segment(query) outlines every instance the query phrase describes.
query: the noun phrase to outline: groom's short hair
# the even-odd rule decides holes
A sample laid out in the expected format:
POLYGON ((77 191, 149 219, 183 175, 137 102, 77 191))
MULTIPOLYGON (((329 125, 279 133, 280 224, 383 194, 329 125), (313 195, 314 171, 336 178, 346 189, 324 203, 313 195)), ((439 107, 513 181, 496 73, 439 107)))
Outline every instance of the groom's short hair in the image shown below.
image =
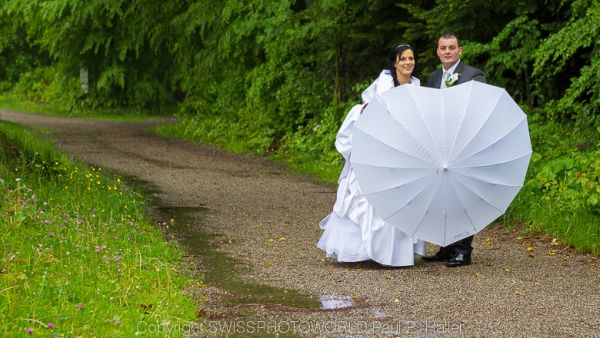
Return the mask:
POLYGON ((459 48, 461 44, 460 41, 460 39, 458 34, 454 32, 448 31, 449 32, 444 32, 440 35, 439 39, 443 38, 445 39, 456 38, 459 48))

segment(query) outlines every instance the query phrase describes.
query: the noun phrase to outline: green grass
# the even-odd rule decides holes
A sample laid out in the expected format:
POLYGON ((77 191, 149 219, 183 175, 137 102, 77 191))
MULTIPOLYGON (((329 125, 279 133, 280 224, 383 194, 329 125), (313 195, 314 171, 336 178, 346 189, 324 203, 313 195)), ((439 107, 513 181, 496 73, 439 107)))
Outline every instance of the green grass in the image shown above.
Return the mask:
MULTIPOLYGON (((323 183, 331 184, 336 183, 342 168, 342 164, 323 161, 317 156, 310 156, 305 153, 277 153, 273 154, 262 154, 274 162, 282 163, 290 167, 290 169, 296 172, 308 175, 323 183)), ((154 129, 157 134, 167 137, 175 138, 195 143, 205 144, 220 147, 225 150, 234 153, 248 153, 251 146, 244 143, 244 140, 236 137, 223 137, 217 145, 214 141, 214 138, 208 137, 203 137, 204 133, 197 133, 190 125, 190 121, 183 119, 179 123, 159 126, 154 129), (228 142, 223 142, 223 140, 231 140, 228 142)))
POLYGON ((21 96, 14 95, 9 92, 0 94, 0 109, 47 115, 60 116, 66 116, 93 119, 97 119, 115 121, 127 121, 146 120, 150 118, 171 117, 176 113, 178 107, 170 107, 158 112, 150 112, 145 110, 141 110, 117 108, 89 109, 67 110, 52 104, 46 104, 35 102, 21 96))
POLYGON ((510 228, 518 228, 522 233, 550 237, 569 247, 573 248, 580 252, 590 253, 596 255, 600 254, 600 215, 584 208, 575 209, 569 209, 561 205, 559 201, 545 198, 541 195, 522 190, 516 198, 504 217, 504 223, 510 228))
POLYGON ((127 188, 118 176, 108 174, 100 168, 88 168, 72 162, 64 155, 56 152, 51 144, 40 142, 19 126, 0 121, 0 233, 2 233, 0 251, 0 336, 27 336, 28 330, 35 336, 133 337, 137 333, 143 336, 165 336, 164 329, 170 329, 170 336, 183 336, 185 332, 177 329, 196 322, 197 304, 183 291, 197 283, 182 275, 182 253, 177 245, 165 242, 158 229, 150 224, 143 211, 145 200, 141 195, 127 188))
POLYGON ((598 201, 600 194, 600 132, 600 128, 588 127, 580 127, 552 121, 537 121, 534 115, 530 124, 530 133, 534 152, 525 184, 504 217, 506 223, 510 226, 520 224, 523 232, 557 238, 564 244, 574 248, 578 251, 594 254, 600 254, 600 205, 598 201))
POLYGON ((275 155, 271 156, 271 160, 282 163, 284 163, 290 167, 293 171, 309 175, 324 183, 331 184, 337 183, 340 172, 343 166, 322 161, 316 158, 299 154, 293 157, 282 155, 275 155))

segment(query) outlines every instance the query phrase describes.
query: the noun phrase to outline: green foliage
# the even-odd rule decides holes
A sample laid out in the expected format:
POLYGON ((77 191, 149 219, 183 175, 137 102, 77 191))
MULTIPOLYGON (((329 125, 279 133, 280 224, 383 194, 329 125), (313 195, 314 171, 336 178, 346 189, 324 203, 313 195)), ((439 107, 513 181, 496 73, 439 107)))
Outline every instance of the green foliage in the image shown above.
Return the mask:
POLYGON ((2 8, 2 19, 7 22, 7 27, 25 27, 28 44, 38 48, 49 56, 53 61, 56 77, 65 79, 55 83, 66 85, 59 91, 53 91, 54 98, 71 101, 71 105, 76 105, 76 101, 80 101, 89 106, 113 107, 118 106, 154 107, 172 103, 175 84, 171 82, 171 74, 174 68, 166 41, 170 38, 167 24, 178 7, 171 2, 150 4, 146 1, 38 1, 6 0, 2 8), (75 81, 79 81, 81 71, 89 73, 89 92, 69 85, 75 81), (61 93, 65 93, 68 97, 60 98, 61 93))
POLYGON ((508 218, 515 223, 524 222, 528 225, 527 230, 546 233, 560 238, 566 243, 581 250, 600 254, 600 150, 600 128, 581 127, 546 121, 535 115, 530 125, 530 130, 534 151, 525 184, 508 213, 508 218))
POLYGON ((599 176, 600 172, 596 169, 600 167, 600 154, 597 152, 577 154, 572 159, 566 158, 561 158, 550 162, 545 165, 536 176, 536 182, 541 186, 545 199, 554 199, 560 202, 559 207, 564 210, 571 210, 586 209, 596 213, 600 212, 600 208, 599 204, 600 200, 599 176))
MULTIPOLYGON (((596 186, 597 144, 598 134, 588 132, 598 127, 600 12, 598 0, 509 0, 495 3, 485 0, 412 1, 382 0, 353 1, 341 0, 276 0, 236 1, 232 0, 124 1, 5 0, 0 9, 0 88, 11 88, 14 95, 40 102, 50 102, 69 112, 102 107, 126 107, 158 109, 176 102, 181 103, 182 123, 161 130, 236 151, 270 155, 334 182, 341 160, 333 146, 334 137, 347 109, 358 99, 361 89, 387 65, 387 50, 400 41, 409 41, 416 49, 422 81, 439 63, 434 49, 440 32, 455 31, 462 37, 463 60, 483 70, 490 84, 503 87, 530 112, 534 150, 540 157, 532 164, 525 188, 517 204, 544 203, 544 210, 558 210, 582 223, 594 218, 597 195, 589 185, 596 186), (579 132, 588 136, 592 146, 580 148, 579 132), (79 82, 87 70, 89 91, 85 92, 79 82), (561 145, 567 140, 578 144, 567 149, 561 145)), ((526 212, 526 208, 516 207, 523 219, 566 222, 564 218, 526 212)))
POLYGON ((545 80, 559 75, 570 68, 566 65, 570 63, 577 65, 576 74, 568 74, 569 85, 564 94, 553 98, 544 106, 547 116, 554 119, 559 118, 570 118, 587 125, 593 125, 597 120, 600 104, 600 91, 597 89, 600 85, 600 5, 599 1, 583 0, 573 1, 571 8, 571 18, 561 29, 542 42, 535 53, 535 62, 533 75, 545 80))
MULTIPOLYGON (((103 120, 123 121, 134 120, 146 120, 154 118, 174 118, 178 108, 175 106, 162 108, 161 111, 140 109, 135 107, 99 108, 92 108, 78 101, 68 100, 65 94, 58 99, 54 99, 53 91, 58 91, 64 88, 62 84, 58 86, 55 82, 60 80, 53 76, 49 84, 41 86, 44 90, 37 95, 31 91, 31 84, 39 85, 39 82, 20 81, 14 85, 11 91, 0 95, 0 109, 49 115, 72 116, 103 120)), ((49 71, 42 68, 38 68, 35 73, 41 76, 49 71)), ((30 74, 26 73, 21 76, 26 79, 30 79, 30 74)), ((74 83, 72 85, 76 87, 79 85, 74 83)))
POLYGON ((540 37, 539 24, 538 20, 530 20, 525 14, 510 21, 489 43, 480 43, 472 42, 464 47, 463 52, 468 60, 487 59, 481 70, 487 75, 487 81, 494 84, 507 89, 516 100, 526 103, 531 107, 534 103, 535 95, 531 78, 531 71, 534 60, 534 54, 538 46, 540 37))
MULTIPOLYGON (((177 325, 195 323, 196 306, 181 290, 192 283, 177 272, 183 254, 174 246, 163 242, 162 234, 145 219, 142 196, 125 188, 119 177, 104 174, 100 168, 86 168, 73 163, 64 155, 57 153, 49 143, 41 143, 23 129, 12 124, 0 123, 0 229, 2 236, 0 271, 1 294, 0 309, 0 336, 26 336, 30 327, 35 336, 132 336, 149 332, 137 332, 157 323, 177 325)), ((181 330, 170 330, 176 336, 183 336, 181 330)))
POLYGON ((586 210, 600 215, 600 151, 585 151, 573 152, 567 156, 561 157, 547 161, 539 170, 533 179, 528 182, 528 185, 542 196, 542 199, 554 201, 559 209, 565 212, 571 212, 579 210, 586 210))
POLYGON ((0 5, 0 91, 9 90, 14 83, 18 81, 20 74, 24 72, 29 72, 44 62, 43 58, 33 49, 29 47, 25 40, 25 33, 22 28, 14 24, 11 19, 0 5))
MULTIPOLYGON (((424 68, 428 73, 438 66, 439 61, 435 53, 438 38, 441 33, 449 31, 457 33, 461 37, 462 44, 466 47, 472 42, 487 43, 494 39, 505 28, 505 32, 500 34, 507 34, 505 26, 515 19, 528 13, 542 13, 549 8, 555 7, 563 0, 546 0, 544 5, 537 1, 524 1, 518 0, 512 1, 492 2, 484 0, 452 1, 439 1, 417 0, 418 1, 399 2, 398 6, 406 9, 409 15, 398 23, 405 29, 404 36, 408 41, 412 41, 420 47, 417 51, 419 58, 424 64, 424 68)), ((472 64, 481 68, 486 62, 484 58, 478 59, 466 52, 463 53, 463 59, 468 60, 472 64)), ((490 51, 494 49, 491 45, 490 51)))
MULTIPOLYGON (((307 7, 297 2, 265 1, 246 3, 231 1, 210 3, 211 11, 197 3, 174 20, 181 39, 174 44, 178 47, 188 43, 198 47, 195 57, 189 57, 189 53, 176 54, 182 66, 191 74, 183 78, 182 86, 188 94, 183 110, 196 115, 192 122, 201 128, 198 133, 207 136, 215 132, 202 127, 214 128, 214 125, 201 122, 206 118, 219 120, 227 128, 235 129, 235 134, 248 135, 248 149, 254 152, 270 152, 277 148, 291 135, 320 119, 328 105, 357 94, 350 91, 356 76, 371 79, 386 62, 381 57, 382 46, 375 51, 380 64, 369 64, 349 55, 362 55, 369 58, 373 53, 373 34, 368 34, 369 24, 375 16, 391 6, 390 2, 383 6, 376 2, 361 4, 350 4, 344 1, 319 2, 307 7), (194 43, 193 37, 199 34, 201 38, 194 43), (366 72, 357 71, 362 67, 370 70, 366 72)), ((379 36, 376 42, 383 43, 384 39, 379 36)))

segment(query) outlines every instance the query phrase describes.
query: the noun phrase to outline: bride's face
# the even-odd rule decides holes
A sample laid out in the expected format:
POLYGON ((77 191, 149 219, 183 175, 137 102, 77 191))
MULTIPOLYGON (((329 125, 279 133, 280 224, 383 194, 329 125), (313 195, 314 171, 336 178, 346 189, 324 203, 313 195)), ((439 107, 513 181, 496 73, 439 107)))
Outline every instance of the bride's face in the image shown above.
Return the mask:
POLYGON ((407 49, 397 56, 395 66, 396 64, 396 71, 404 75, 410 76, 414 70, 415 62, 414 54, 411 49, 407 49))

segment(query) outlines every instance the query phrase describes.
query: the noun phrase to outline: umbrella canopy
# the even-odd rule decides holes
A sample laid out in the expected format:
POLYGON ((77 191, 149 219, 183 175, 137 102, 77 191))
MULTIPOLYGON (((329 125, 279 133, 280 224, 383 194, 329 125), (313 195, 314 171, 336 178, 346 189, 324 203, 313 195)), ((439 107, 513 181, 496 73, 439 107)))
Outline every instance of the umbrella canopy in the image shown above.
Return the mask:
POLYGON ((353 147, 350 160, 362 192, 378 214, 389 223, 415 238, 445 246, 476 233, 504 213, 522 186, 532 152, 526 116, 504 89, 475 81, 471 81, 442 90, 408 85, 397 87, 373 99, 356 122, 352 139, 353 147))

